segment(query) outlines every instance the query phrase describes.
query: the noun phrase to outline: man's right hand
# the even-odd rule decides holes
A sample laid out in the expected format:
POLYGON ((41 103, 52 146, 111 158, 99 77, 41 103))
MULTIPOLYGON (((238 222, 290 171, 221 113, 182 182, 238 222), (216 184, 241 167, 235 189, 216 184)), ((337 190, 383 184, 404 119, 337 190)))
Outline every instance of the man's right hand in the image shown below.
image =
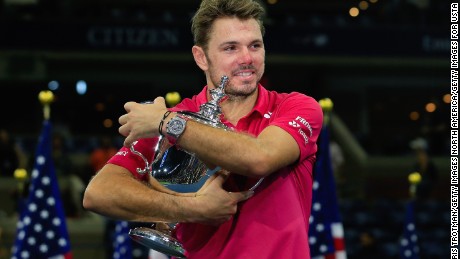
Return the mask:
POLYGON ((197 220, 203 224, 214 225, 218 225, 230 219, 237 211, 237 206, 239 202, 246 200, 251 197, 254 193, 253 191, 235 192, 229 192, 223 189, 223 184, 229 176, 228 172, 222 170, 216 173, 209 178, 200 190, 196 191, 197 206, 200 206, 200 211, 202 211, 201 220, 197 220))

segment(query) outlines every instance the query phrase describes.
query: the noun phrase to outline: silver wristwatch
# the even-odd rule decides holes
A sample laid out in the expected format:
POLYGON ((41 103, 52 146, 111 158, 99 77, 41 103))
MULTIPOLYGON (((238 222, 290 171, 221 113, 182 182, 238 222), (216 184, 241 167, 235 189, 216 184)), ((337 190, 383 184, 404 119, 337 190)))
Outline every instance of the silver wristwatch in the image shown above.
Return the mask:
POLYGON ((167 123, 166 128, 167 138, 169 142, 173 145, 177 142, 177 140, 183 133, 185 129, 187 120, 184 117, 180 116, 176 116, 173 118, 167 123))

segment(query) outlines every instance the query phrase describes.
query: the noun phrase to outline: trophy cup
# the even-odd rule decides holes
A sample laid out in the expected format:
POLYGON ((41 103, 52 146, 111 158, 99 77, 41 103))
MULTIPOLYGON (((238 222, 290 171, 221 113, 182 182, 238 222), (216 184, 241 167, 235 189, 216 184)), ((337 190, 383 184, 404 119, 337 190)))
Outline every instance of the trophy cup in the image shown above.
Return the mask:
MULTIPOLYGON (((149 173, 164 186, 174 191, 183 193, 188 192, 195 192, 199 190, 210 176, 221 169, 218 167, 211 170, 193 154, 181 149, 174 145, 171 145, 165 137, 161 135, 156 146, 154 158, 151 163, 139 152, 134 149, 135 141, 130 148, 131 152, 141 157, 145 163, 145 168, 137 168, 137 172, 141 174, 149 173)), ((185 251, 180 242, 171 236, 163 232, 151 228, 141 227, 130 229, 129 236, 134 240, 149 248, 171 256, 185 258, 185 251)), ((229 79, 227 76, 222 76, 220 84, 217 88, 210 90, 211 100, 201 105, 199 112, 195 113, 186 111, 177 112, 191 120, 214 127, 226 130, 231 130, 221 122, 220 117, 222 112, 219 104, 225 96, 225 87, 229 79)), ((250 190, 254 189, 260 184, 263 179, 260 179, 250 190)), ((173 223, 169 226, 174 228, 175 224, 173 223)))

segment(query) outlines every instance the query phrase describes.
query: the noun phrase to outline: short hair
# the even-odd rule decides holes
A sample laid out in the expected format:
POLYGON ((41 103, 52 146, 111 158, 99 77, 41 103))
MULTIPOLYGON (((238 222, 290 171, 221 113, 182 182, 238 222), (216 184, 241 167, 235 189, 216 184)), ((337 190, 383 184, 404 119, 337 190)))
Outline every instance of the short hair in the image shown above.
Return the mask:
POLYGON ((255 0, 203 0, 192 19, 192 24, 191 28, 195 45, 202 47, 206 50, 209 42, 211 29, 215 20, 219 18, 228 17, 235 17, 242 20, 255 19, 260 26, 262 35, 264 35, 265 31, 263 20, 265 16, 265 10, 259 2, 255 0))

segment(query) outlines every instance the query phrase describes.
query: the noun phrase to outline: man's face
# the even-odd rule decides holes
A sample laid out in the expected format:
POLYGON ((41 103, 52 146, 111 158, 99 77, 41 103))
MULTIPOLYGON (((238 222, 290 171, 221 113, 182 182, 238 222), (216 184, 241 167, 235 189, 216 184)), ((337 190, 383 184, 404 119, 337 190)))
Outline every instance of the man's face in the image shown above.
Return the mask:
POLYGON ((214 86, 218 86, 222 75, 227 75, 230 80, 226 88, 226 93, 230 95, 239 96, 246 96, 251 94, 257 89, 257 85, 261 78, 264 72, 265 51, 260 27, 256 20, 252 19, 246 20, 240 20, 236 18, 220 18, 215 21, 212 29, 206 57, 208 67, 205 71, 207 75, 211 80, 214 86))

